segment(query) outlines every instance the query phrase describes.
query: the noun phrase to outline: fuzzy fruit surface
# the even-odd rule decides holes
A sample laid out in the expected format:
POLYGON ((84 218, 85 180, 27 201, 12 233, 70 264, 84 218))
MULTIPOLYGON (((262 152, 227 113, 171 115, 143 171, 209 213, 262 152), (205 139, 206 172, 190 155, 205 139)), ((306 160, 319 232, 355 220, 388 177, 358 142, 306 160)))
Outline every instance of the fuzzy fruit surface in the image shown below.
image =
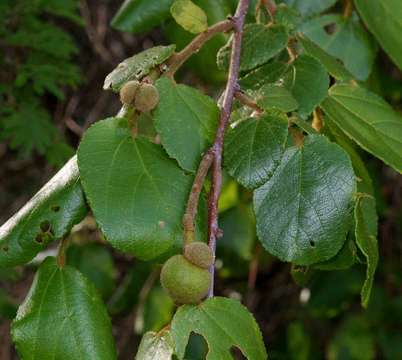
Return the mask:
POLYGON ((207 294, 209 289, 211 276, 208 270, 199 267, 191 263, 182 255, 175 255, 166 261, 166 262, 162 268, 160 277, 162 286, 176 304, 198 304, 207 294))
POLYGON ((155 108, 159 101, 159 93, 156 87, 152 84, 142 83, 135 94, 134 105, 136 109, 142 112, 146 112, 150 111, 155 108))
POLYGON ((199 241, 195 241, 185 246, 184 252, 184 256, 188 261, 197 266, 202 268, 207 269, 213 264, 214 257, 211 250, 207 244, 199 241))
POLYGON ((135 98, 136 93, 140 85, 140 83, 135 80, 131 80, 133 81, 129 81, 121 88, 120 93, 120 99, 123 104, 127 104, 128 105, 133 103, 135 98))

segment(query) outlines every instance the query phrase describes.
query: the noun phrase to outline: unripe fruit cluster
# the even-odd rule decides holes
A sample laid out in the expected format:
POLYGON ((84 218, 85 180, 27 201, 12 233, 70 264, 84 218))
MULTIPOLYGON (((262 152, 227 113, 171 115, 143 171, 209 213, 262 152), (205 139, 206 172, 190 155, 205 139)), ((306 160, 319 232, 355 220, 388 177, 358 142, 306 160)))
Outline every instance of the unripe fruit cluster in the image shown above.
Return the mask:
POLYGON ((157 89, 154 85, 146 83, 141 83, 135 80, 129 81, 121 88, 120 93, 120 99, 123 104, 129 105, 133 105, 138 111, 142 112, 146 112, 150 111, 155 108, 159 101, 159 93, 157 89))
POLYGON ((160 277, 162 286, 176 304, 198 304, 207 295, 210 285, 211 275, 208 269, 213 263, 213 255, 207 244, 200 242, 195 242, 185 246, 184 255, 176 255, 167 260, 162 269, 160 277))

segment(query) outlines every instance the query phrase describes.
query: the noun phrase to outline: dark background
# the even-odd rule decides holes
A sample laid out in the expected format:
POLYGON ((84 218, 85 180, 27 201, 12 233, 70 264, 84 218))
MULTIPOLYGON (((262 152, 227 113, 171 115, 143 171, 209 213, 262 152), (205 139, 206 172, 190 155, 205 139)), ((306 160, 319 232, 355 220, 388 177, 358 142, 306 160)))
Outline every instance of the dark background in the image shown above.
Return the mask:
MULTIPOLYGON (((351 359, 370 359, 375 352, 375 358, 402 359, 402 176, 365 153, 364 159, 374 180, 380 219, 379 230, 380 262, 370 306, 366 312, 360 306, 359 292, 365 269, 364 264, 346 271, 317 274, 304 290, 293 281, 288 264, 280 262, 267 255, 258 245, 250 265, 243 265, 244 271, 220 276, 217 281, 217 294, 240 298, 254 314, 261 328, 271 359, 308 359, 312 358, 351 359), (301 294, 310 299, 306 302, 301 301, 301 294), (346 349, 343 357, 342 348, 346 349)), ((113 30, 108 24, 120 5, 120 1, 81 1, 80 12, 84 27, 63 19, 49 19, 71 35, 79 51, 70 60, 79 67, 82 79, 75 87, 63 86, 64 99, 59 99, 46 91, 41 98, 55 125, 65 142, 74 148, 78 145, 82 133, 95 121, 115 114, 121 105, 116 94, 102 90, 103 78, 123 59, 153 45, 168 43, 160 29, 141 35, 132 35, 113 30)), ((134 324, 138 319, 151 288, 158 282, 157 271, 146 267, 104 245, 112 256, 113 270, 106 269, 109 288, 102 293, 110 306, 112 295, 130 275, 130 271, 138 266, 144 274, 137 286, 133 286, 113 318, 113 329, 121 359, 132 359, 141 336, 141 331, 135 330, 134 324)), ((0 144, 0 224, 4 222, 26 202, 57 170, 57 166, 51 165, 46 157, 35 151, 24 157, 15 149, 11 148, 6 138, 0 144)), ((0 360, 18 359, 9 335, 10 318, 29 290, 37 266, 18 267, 9 273, 0 272, 1 295, 7 300, 0 300, 0 360)), ((381 51, 377 57, 375 67, 381 70, 382 95, 398 109, 401 105, 401 74, 381 51)), ((96 244, 104 242, 90 218, 73 233, 75 243, 96 244)), ((220 86, 210 86, 189 71, 183 74, 183 80, 205 90, 210 94, 216 94, 220 86)), ((23 60, 24 54, 14 52, 13 48, 0 39, 0 49, 4 59, 11 57, 15 63, 23 60)), ((0 79, 2 83, 12 82, 16 75, 11 68, 0 66, 0 79)), ((172 309, 171 304, 166 308, 153 304, 164 312, 158 321, 168 320, 172 309)), ((7 94, 2 93, 2 104, 8 101, 7 94)), ((162 325, 153 319, 154 329, 162 325)), ((195 340, 195 348, 204 346, 195 340)))

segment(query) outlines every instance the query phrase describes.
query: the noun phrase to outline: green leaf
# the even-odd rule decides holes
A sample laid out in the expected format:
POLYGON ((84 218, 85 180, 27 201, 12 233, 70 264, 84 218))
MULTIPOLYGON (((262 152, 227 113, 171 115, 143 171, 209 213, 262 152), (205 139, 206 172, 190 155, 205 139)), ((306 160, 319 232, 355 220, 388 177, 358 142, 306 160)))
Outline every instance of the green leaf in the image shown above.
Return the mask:
POLYGON ((341 60, 334 57, 329 54, 318 45, 301 33, 298 34, 298 39, 307 55, 309 55, 315 58, 322 63, 322 64, 326 69, 335 79, 345 81, 354 78, 344 66, 341 60))
POLYGON ((258 92, 257 105, 266 110, 274 108, 284 112, 288 112, 296 110, 298 107, 298 103, 292 95, 284 86, 272 84, 265 84, 258 92))
POLYGON ((126 119, 110 118, 94 124, 84 135, 78 151, 78 162, 84 189, 98 224, 108 241, 119 250, 133 255, 142 260, 149 260, 178 250, 182 244, 182 230, 181 221, 186 201, 192 182, 192 177, 185 175, 173 161, 169 159, 161 147, 139 136, 134 141, 128 128, 126 119))
POLYGON ((328 97, 321 105, 321 106, 330 119, 350 137, 364 149, 379 158, 399 172, 402 172, 402 117, 393 110, 383 99, 367 90, 356 85, 344 84, 339 84, 330 88, 328 97))
POLYGON ((361 17, 369 29, 374 35, 380 44, 399 68, 402 69, 402 55, 401 51, 402 45, 402 39, 400 35, 402 31, 402 10, 400 0, 389 0, 385 1, 371 0, 355 0, 354 2, 361 17))
POLYGON ((12 325, 11 334, 19 354, 23 359, 42 360, 58 359, 69 360, 83 359, 110 360, 117 358, 110 320, 106 311, 105 307, 96 290, 81 273, 69 266, 59 268, 54 258, 47 258, 41 265, 28 295, 23 304, 19 307, 17 315, 12 325))
POLYGON ((135 358, 137 360, 171 360, 174 352, 174 342, 170 331, 165 329, 157 333, 155 332, 147 332, 143 337, 139 346, 137 354, 135 358))
POLYGON ((278 82, 285 73, 288 67, 285 63, 275 61, 264 65, 250 72, 246 75, 240 79, 239 83, 242 89, 257 90, 266 84, 278 82))
POLYGON ((363 307, 367 307, 369 302, 374 279, 374 275, 376 270, 379 258, 379 254, 377 238, 377 227, 378 219, 376 211, 376 204, 375 200, 372 196, 365 194, 359 196, 356 202, 354 213, 356 225, 355 233, 357 245, 365 256, 367 261, 367 265, 366 278, 362 288, 361 297, 363 307))
POLYGON ((342 60, 347 70, 360 80, 366 80, 370 74, 375 58, 377 49, 375 44, 370 36, 361 25, 357 17, 353 16, 347 19, 340 15, 325 15, 321 17, 315 18, 304 24, 299 28, 307 37, 316 43, 324 50, 330 54, 342 60))
POLYGON ((294 62, 285 76, 285 85, 291 92, 293 96, 299 104, 299 115, 303 118, 307 117, 326 96, 329 85, 329 77, 327 72, 321 63, 313 57, 306 55, 300 55, 294 62))
POLYGON ((327 9, 331 7, 335 4, 337 0, 285 0, 286 4, 293 7, 298 10, 301 14, 305 16, 309 16, 320 13, 327 9))
POLYGON ((207 16, 204 11, 190 0, 175 0, 171 6, 170 11, 172 15, 176 22, 186 30, 192 33, 197 34, 206 30, 208 26, 207 16))
POLYGON ((220 217, 220 226, 223 231, 223 236, 217 244, 217 256, 223 260, 224 264, 232 260, 236 257, 247 262, 251 260, 255 239, 255 220, 251 206, 246 206, 242 203, 237 206, 224 212, 220 217))
POLYGON ((184 358, 185 351, 191 331, 192 332, 202 335, 208 343, 209 350, 206 360, 230 360, 232 357, 230 350, 232 346, 238 347, 246 358, 252 360, 262 360, 267 359, 267 355, 259 328, 253 317, 241 303, 232 299, 217 297, 213 297, 196 306, 188 305, 181 306, 176 313, 171 324, 171 332, 175 342, 177 355, 180 360, 184 358))
POLYGON ((174 0, 126 0, 113 18, 111 22, 112 27, 118 30, 135 33, 146 32, 159 25, 170 16, 170 7, 174 0))
POLYGON ((127 313, 132 310, 135 304, 137 304, 140 292, 150 275, 152 269, 150 262, 144 262, 136 261, 133 267, 128 270, 124 277, 120 282, 116 290, 108 301, 107 306, 109 313, 113 315, 124 313, 127 313))
POLYGON ((353 170, 349 157, 338 145, 329 142, 324 136, 316 135, 308 135, 300 147, 290 147, 284 154, 280 164, 270 179, 254 192, 254 205, 257 222, 257 233, 261 242, 269 252, 284 261, 290 261, 299 265, 307 265, 328 259, 336 255, 343 245, 350 223, 351 200, 355 190, 355 182, 353 170))
POLYGON ((225 155, 224 164, 228 172, 239 182, 246 187, 250 188, 254 188, 259 186, 269 179, 277 166, 278 166, 284 150, 288 132, 288 125, 286 116, 264 114, 259 118, 251 118, 243 121, 236 127, 228 130, 225 139, 225 147, 224 151, 225 155))
POLYGON ((146 76, 156 66, 163 63, 165 61, 174 53, 175 45, 170 45, 168 46, 156 46, 143 51, 131 57, 126 59, 117 66, 105 79, 103 87, 106 90, 111 89, 117 93, 125 83, 130 80, 139 80, 146 76))
MULTIPOLYGON (((288 39, 288 35, 284 26, 278 25, 274 25, 268 26, 260 24, 247 24, 244 28, 241 57, 240 70, 243 71, 251 70, 266 63, 286 47, 288 39)), ((230 39, 228 44, 225 45, 218 53, 218 67, 224 70, 228 69, 231 44, 232 39, 230 39)))
POLYGON ((160 331, 164 326, 168 325, 171 319, 175 309, 175 306, 172 300, 166 292, 159 285, 152 288, 147 297, 142 309, 138 311, 139 315, 136 320, 136 328, 142 332, 151 331, 160 331))
POLYGON ((339 252, 332 258, 326 261, 314 264, 312 268, 323 271, 344 270, 350 268, 356 261, 356 253, 357 249, 354 240, 354 233, 353 236, 349 235, 343 246, 339 252))
POLYGON ((113 291, 115 286, 115 282, 116 270, 111 253, 101 244, 90 243, 85 245, 73 245, 69 246, 66 254, 67 264, 74 267, 82 273, 87 279, 93 283, 104 299, 109 298, 113 291))
POLYGON ((25 206, 4 224, 0 229, 0 267, 9 267, 26 263, 30 260, 38 253, 45 248, 50 241, 61 238, 68 233, 73 226, 82 220, 87 213, 87 209, 79 178, 78 169, 75 156, 25 205, 25 206))
MULTIPOLYGON (((209 82, 216 83, 220 83, 226 81, 225 74, 217 68, 216 59, 218 50, 226 43, 228 36, 222 33, 218 33, 211 39, 195 54, 183 65, 185 67, 198 75, 203 79, 209 82)), ((214 24, 226 18, 232 12, 227 0, 193 0, 194 3, 205 11, 210 25, 214 24)), ((164 28, 164 32, 169 41, 177 45, 178 50, 183 48, 193 39, 194 35, 186 31, 181 27, 172 19, 166 22, 166 26, 164 28)))
POLYGON ((361 316, 356 316, 352 317, 346 318, 337 331, 334 337, 332 338, 327 351, 328 360, 370 360, 375 359, 375 339, 369 327, 367 320, 361 316))
POLYGON ((289 324, 287 331, 287 336, 288 354, 290 359, 295 360, 309 360, 311 357, 311 339, 304 326, 301 322, 293 322, 289 324))
POLYGON ((209 97, 194 88, 180 84, 176 84, 170 79, 163 77, 156 82, 156 86, 159 91, 160 99, 158 106, 154 111, 154 121, 157 132, 160 134, 161 142, 169 155, 177 160, 180 166, 184 169, 190 171, 196 171, 202 154, 213 142, 219 117, 219 110, 215 102, 209 97))

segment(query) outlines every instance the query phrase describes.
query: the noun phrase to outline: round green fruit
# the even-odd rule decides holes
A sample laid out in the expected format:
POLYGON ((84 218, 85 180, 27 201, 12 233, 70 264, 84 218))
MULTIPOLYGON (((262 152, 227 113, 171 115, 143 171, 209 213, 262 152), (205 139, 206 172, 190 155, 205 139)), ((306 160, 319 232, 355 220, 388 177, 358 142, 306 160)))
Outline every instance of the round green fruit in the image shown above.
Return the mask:
POLYGON ((156 87, 152 84, 142 83, 138 89, 135 96, 134 105, 136 109, 142 112, 146 112, 150 111, 156 107, 159 101, 159 93, 156 87))
POLYGON ((199 241, 193 242, 185 246, 184 252, 184 256, 188 261, 197 266, 202 268, 207 269, 213 264, 214 258, 213 254, 211 250, 207 244, 199 241))
POLYGON ((162 268, 160 278, 162 286, 176 304, 198 304, 207 295, 210 284, 211 276, 208 270, 199 267, 191 263, 182 255, 175 255, 166 261, 162 268))
POLYGON ((134 80, 130 81, 128 81, 120 90, 120 99, 122 103, 128 105, 133 103, 138 89, 140 84, 138 81, 134 80))

